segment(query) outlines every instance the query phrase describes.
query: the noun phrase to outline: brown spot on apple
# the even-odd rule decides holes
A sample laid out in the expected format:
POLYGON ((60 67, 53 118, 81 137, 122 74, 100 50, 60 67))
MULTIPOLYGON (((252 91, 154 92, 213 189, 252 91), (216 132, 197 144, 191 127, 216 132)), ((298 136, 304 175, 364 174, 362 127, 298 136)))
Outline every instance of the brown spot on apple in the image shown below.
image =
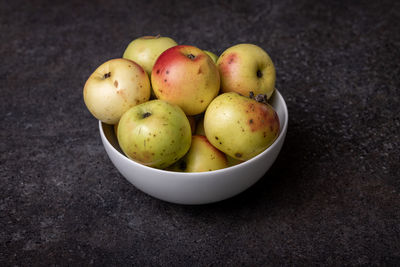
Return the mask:
POLYGON ((249 105, 249 109, 250 109, 252 114, 254 117, 249 119, 248 124, 250 128, 251 131, 254 132, 263 129, 269 125, 273 125, 274 121, 274 117, 271 117, 271 113, 269 112, 268 107, 263 104, 259 104, 255 105, 254 103, 250 103, 249 105))
POLYGON ((235 62, 237 55, 234 53, 233 53, 229 55, 227 61, 228 59, 228 64, 231 64, 235 62))
POLYGON ((201 74, 202 72, 202 70, 200 66, 199 68, 197 74, 201 74))
POLYGON ((114 85, 117 89, 118 87, 118 81, 116 79, 114 82, 114 85))

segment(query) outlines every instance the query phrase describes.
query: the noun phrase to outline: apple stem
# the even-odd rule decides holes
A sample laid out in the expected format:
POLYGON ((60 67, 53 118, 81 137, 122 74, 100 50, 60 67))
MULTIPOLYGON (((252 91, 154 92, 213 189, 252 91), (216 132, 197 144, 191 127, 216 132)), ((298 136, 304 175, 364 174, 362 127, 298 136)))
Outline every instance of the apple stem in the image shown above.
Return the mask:
POLYGON ((195 58, 195 55, 191 54, 188 54, 187 57, 192 60, 195 58))
POLYGON ((249 96, 249 98, 253 99, 260 103, 268 104, 267 97, 267 95, 265 94, 259 94, 255 95, 253 91, 250 91, 249 96))
POLYGON ((262 72, 259 70, 257 70, 257 77, 260 78, 263 76, 262 72))

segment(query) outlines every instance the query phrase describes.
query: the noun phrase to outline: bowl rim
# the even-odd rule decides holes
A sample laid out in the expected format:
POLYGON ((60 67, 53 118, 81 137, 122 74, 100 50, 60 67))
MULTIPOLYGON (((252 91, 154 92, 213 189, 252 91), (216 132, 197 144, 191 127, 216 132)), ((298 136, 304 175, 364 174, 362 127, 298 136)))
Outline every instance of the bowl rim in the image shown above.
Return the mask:
POLYGON ((232 166, 221 169, 204 172, 179 172, 161 169, 159 169, 142 164, 131 159, 116 149, 109 141, 103 130, 103 124, 107 125, 111 127, 113 126, 98 120, 99 125, 100 135, 103 140, 104 140, 103 144, 107 145, 114 153, 118 154, 119 158, 126 162, 134 165, 140 168, 155 172, 161 174, 173 174, 179 176, 191 176, 189 177, 203 176, 206 174, 216 174, 224 172, 231 171, 244 165, 251 164, 251 162, 256 161, 271 150, 280 143, 280 140, 285 137, 287 130, 288 125, 289 117, 287 106, 284 98, 280 92, 276 88, 273 94, 277 94, 277 95, 282 103, 285 120, 278 136, 272 144, 262 152, 250 159, 232 166))

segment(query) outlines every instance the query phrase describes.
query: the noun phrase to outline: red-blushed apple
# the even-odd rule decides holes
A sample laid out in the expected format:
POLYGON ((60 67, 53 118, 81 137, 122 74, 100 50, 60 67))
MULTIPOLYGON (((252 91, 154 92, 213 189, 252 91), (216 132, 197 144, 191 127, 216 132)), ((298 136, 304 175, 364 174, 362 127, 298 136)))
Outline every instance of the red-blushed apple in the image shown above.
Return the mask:
POLYGON ((256 95, 261 94, 266 94, 268 99, 269 99, 275 89, 276 71, 273 63, 270 57, 265 50, 258 46, 253 44, 238 44, 225 50, 217 60, 217 66, 219 70, 221 79, 221 92, 236 92, 244 96, 248 96, 251 91, 256 95))
POLYGON ((143 36, 136 39, 129 43, 123 54, 123 58, 131 59, 136 62, 144 68, 146 72, 150 75, 155 62, 161 53, 169 48, 177 45, 176 41, 175 41, 169 37, 163 37, 158 35, 156 36, 143 36))
POLYGON ((108 124, 116 124, 124 112, 130 108, 141 103, 148 101, 150 96, 150 81, 147 74, 139 64, 127 59, 118 58, 107 61, 99 66, 90 76, 86 82, 83 91, 83 95, 86 106, 92 115, 99 120, 108 124))
POLYGON ((153 68, 151 76, 151 81, 154 92, 157 98, 179 106, 182 108, 187 115, 195 115, 204 112, 209 103, 217 96, 220 86, 220 79, 217 67, 211 58, 207 54, 197 47, 186 45, 179 45, 168 49, 159 56, 153 68))
POLYGON ((202 172, 216 170, 228 167, 228 163, 225 154, 220 151, 216 148, 209 142, 205 136, 197 135, 192 135, 192 141, 191 146, 187 154, 173 165, 167 168, 168 170, 184 172, 202 172))
POLYGON ((161 100, 152 100, 133 107, 123 114, 118 125, 118 135, 117 139, 122 150, 128 157, 140 163, 151 167, 160 168, 165 168, 178 160, 186 154, 190 147, 191 143, 191 130, 189 122, 185 114, 179 106, 173 105, 161 100))
POLYGON ((230 92, 221 94, 212 101, 205 112, 204 121, 204 129, 208 140, 217 148, 226 154, 236 159, 243 161, 250 159, 263 151, 267 148, 274 142, 278 135, 280 130, 280 123, 276 112, 269 104, 261 103, 249 98, 234 92, 230 92))

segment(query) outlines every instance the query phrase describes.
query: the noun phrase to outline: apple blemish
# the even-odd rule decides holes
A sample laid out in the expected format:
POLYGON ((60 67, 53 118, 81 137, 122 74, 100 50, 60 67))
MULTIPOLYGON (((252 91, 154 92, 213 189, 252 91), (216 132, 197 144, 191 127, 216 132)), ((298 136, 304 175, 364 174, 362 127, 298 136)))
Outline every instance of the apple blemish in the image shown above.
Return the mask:
POLYGON ((150 112, 145 112, 142 116, 143 119, 148 117, 152 115, 150 112))

